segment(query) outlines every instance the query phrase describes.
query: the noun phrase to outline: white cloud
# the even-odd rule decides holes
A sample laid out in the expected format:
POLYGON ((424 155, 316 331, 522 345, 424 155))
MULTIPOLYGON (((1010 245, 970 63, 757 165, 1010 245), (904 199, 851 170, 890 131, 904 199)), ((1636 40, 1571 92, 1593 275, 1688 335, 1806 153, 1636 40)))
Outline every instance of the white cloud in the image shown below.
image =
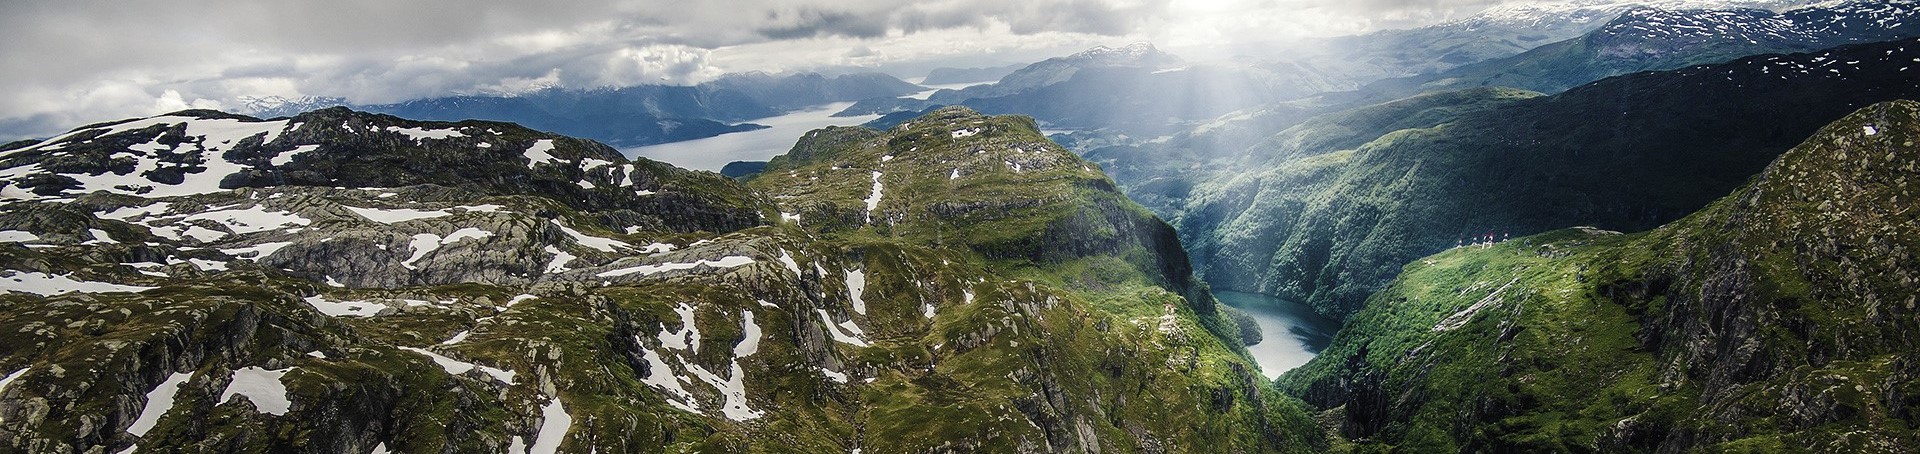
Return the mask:
POLYGON ((1504 0, 623 0, 476 3, 470 0, 332 0, 184 0, 169 2, 71 1, 0 1, 0 27, 9 33, 0 43, 0 138, 53 134, 77 124, 160 113, 173 108, 235 105, 242 96, 339 96, 357 103, 379 103, 460 93, 512 92, 545 87, 593 87, 653 83, 692 84, 726 72, 874 68, 925 70, 935 59, 950 65, 997 65, 1106 44, 1148 39, 1167 46, 1221 41, 1348 33, 1455 17, 1504 0))

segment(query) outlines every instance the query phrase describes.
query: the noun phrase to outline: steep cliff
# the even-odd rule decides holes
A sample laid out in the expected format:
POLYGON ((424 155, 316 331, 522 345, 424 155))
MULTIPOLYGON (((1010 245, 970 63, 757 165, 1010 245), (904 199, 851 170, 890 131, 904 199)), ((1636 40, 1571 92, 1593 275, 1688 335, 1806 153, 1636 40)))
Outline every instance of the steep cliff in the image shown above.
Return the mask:
POLYGON ((1347 435, 1376 442, 1352 447, 1367 450, 1394 447, 1413 451, 1708 452, 1913 452, 1916 444, 1916 328, 1920 212, 1914 210, 1920 164, 1920 102, 1900 101, 1869 106, 1823 128, 1742 188, 1690 216, 1648 232, 1625 235, 1582 227, 1492 244, 1461 247, 1413 262, 1353 318, 1322 357, 1280 379, 1284 388, 1330 411, 1347 435))
POLYGON ((1332 114, 1338 121, 1309 121, 1254 148, 1233 168, 1257 170, 1207 178, 1192 184, 1176 220, 1202 276, 1216 288, 1263 293, 1309 304, 1325 314, 1341 318, 1359 310, 1369 295, 1384 288, 1407 262, 1452 247, 1465 238, 1495 234, 1528 235, 1579 224, 1620 231, 1644 231, 1678 219, 1727 194, 1826 123, 1862 107, 1891 100, 1920 97, 1920 86, 1912 83, 1920 42, 1904 40, 1801 54, 1756 57, 1674 71, 1639 73, 1607 79, 1552 96, 1525 97, 1520 92, 1484 89, 1448 96, 1430 96, 1332 114), (1398 112, 1381 122, 1368 112, 1398 112))

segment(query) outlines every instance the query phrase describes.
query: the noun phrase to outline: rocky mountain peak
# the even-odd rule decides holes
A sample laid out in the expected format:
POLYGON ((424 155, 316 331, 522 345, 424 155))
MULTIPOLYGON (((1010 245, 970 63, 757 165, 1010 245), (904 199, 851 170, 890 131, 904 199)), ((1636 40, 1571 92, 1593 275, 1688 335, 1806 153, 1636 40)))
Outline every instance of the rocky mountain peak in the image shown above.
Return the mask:
POLYGON ((1072 54, 1065 59, 1100 66, 1122 66, 1155 67, 1179 62, 1178 58, 1161 51, 1149 42, 1137 42, 1119 47, 1097 46, 1081 52, 1072 54))

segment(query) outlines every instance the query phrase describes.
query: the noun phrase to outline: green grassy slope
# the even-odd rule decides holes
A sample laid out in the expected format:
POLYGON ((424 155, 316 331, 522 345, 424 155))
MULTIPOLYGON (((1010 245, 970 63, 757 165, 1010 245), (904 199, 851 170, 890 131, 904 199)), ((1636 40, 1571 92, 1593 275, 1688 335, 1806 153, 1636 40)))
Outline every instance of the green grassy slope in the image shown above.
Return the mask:
POLYGON ((1908 452, 1917 440, 1915 350, 1916 253, 1920 251, 1914 170, 1920 163, 1920 103, 1901 101, 1872 106, 1831 124, 1775 162, 1759 178, 1695 214, 1648 232, 1625 235, 1585 228, 1558 231, 1492 245, 1458 248, 1412 262, 1389 288, 1373 296, 1319 359, 1280 378, 1285 389, 1333 412, 1349 436, 1374 442, 1342 447, 1358 451, 1751 452, 1908 452))
POLYGON ((1197 270, 1216 288, 1269 294, 1309 304, 1336 318, 1359 310, 1367 295, 1383 288, 1407 261, 1454 246, 1461 237, 1489 233, 1533 234, 1572 225, 1592 225, 1609 230, 1642 231, 1679 218, 1739 186, 1775 158, 1827 122, 1872 103, 1920 96, 1908 70, 1920 54, 1920 44, 1908 40, 1786 56, 1764 56, 1676 71, 1616 77, 1551 96, 1507 100, 1495 107, 1434 116, 1425 124, 1387 124, 1382 128, 1338 126, 1373 123, 1302 124, 1328 133, 1280 135, 1249 154, 1272 158, 1256 171, 1194 182, 1176 222, 1186 237, 1197 270), (1320 145, 1287 138, 1291 136, 1335 138, 1320 145), (1834 61, 1853 64, 1831 68, 1819 66, 1834 61))

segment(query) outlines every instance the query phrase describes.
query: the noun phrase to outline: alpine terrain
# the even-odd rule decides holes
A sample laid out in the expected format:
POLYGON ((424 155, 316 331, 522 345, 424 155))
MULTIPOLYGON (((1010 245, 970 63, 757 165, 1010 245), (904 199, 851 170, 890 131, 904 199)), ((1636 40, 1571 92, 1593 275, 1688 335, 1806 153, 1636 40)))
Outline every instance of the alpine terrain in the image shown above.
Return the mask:
POLYGON ((8 450, 55 453, 173 450, 213 452, 791 452, 1306 451, 1325 442, 1298 400, 1280 394, 1242 354, 1237 327, 1194 279, 1172 228, 1122 196, 1099 170, 1041 137, 1031 120, 947 108, 888 131, 842 128, 815 131, 748 183, 623 157, 604 145, 492 122, 421 122, 334 108, 269 121, 202 110, 85 126, 49 140, 10 144, 2 158, 8 203, 0 214, 7 296, 1 297, 0 436, 8 450))
POLYGON ((1865 453, 1920 453, 1920 0, 1099 0, 596 2, 110 2, 0 2, 0 229, 0 454, 639 454, 1865 453))

